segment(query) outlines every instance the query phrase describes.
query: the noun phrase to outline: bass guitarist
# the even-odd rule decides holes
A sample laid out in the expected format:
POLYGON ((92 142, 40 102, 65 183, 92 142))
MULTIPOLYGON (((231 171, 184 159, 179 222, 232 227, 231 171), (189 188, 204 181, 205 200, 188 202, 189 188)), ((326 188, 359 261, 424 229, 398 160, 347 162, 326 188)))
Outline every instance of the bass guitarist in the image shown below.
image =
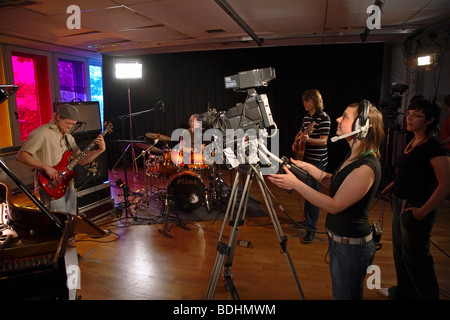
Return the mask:
MULTIPOLYGON (((295 159, 304 161, 313 164, 320 169, 324 171, 328 163, 327 144, 331 124, 329 116, 324 111, 323 100, 319 90, 312 89, 305 91, 302 95, 302 100, 306 113, 302 121, 300 130, 296 137, 292 147, 295 159)), ((304 209, 304 213, 305 221, 302 223, 306 230, 306 234, 302 241, 307 244, 312 243, 317 229, 317 223, 319 215, 319 208, 305 200, 304 209)), ((321 184, 308 175, 307 184, 319 192, 321 189, 321 184)))
MULTIPOLYGON (((60 179, 58 172, 54 167, 59 164, 65 152, 69 150, 72 152, 71 156, 76 156, 81 153, 73 137, 69 132, 79 119, 80 114, 77 108, 69 104, 63 104, 58 106, 57 110, 52 119, 49 123, 40 126, 30 133, 27 139, 16 156, 16 160, 26 165, 37 169, 38 173, 43 173, 50 179, 55 180, 60 179)), ((57 199, 52 199, 42 186, 39 189, 40 200, 48 207, 50 211, 59 211, 66 212, 70 214, 76 214, 77 210, 77 196, 73 180, 71 180, 64 195, 57 199)), ((77 163, 83 166, 88 164, 106 150, 105 142, 101 134, 94 140, 99 149, 90 151, 77 163)), ((36 174, 36 181, 35 185, 38 186, 37 179, 39 174, 36 174)))

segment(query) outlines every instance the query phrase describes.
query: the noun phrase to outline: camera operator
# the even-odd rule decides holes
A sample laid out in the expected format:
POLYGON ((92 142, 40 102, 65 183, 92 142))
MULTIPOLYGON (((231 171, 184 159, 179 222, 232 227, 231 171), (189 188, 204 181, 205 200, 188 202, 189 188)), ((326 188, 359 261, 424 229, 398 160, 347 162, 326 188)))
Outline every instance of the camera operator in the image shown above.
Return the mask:
POLYGON ((356 103, 348 105, 342 116, 337 119, 337 135, 345 138, 350 146, 349 154, 342 164, 331 174, 319 169, 313 165, 303 161, 291 160, 293 164, 304 170, 324 186, 329 188, 329 195, 324 194, 310 187, 301 181, 284 165, 283 169, 287 173, 271 175, 267 178, 278 187, 296 191, 313 204, 328 212, 326 220, 326 225, 329 241, 330 269, 333 298, 337 300, 361 300, 363 296, 364 280, 366 273, 367 267, 371 265, 374 258, 376 246, 373 239, 372 230, 368 217, 369 206, 378 188, 381 178, 381 169, 379 148, 384 136, 384 132, 382 114, 365 99, 360 104, 356 103))

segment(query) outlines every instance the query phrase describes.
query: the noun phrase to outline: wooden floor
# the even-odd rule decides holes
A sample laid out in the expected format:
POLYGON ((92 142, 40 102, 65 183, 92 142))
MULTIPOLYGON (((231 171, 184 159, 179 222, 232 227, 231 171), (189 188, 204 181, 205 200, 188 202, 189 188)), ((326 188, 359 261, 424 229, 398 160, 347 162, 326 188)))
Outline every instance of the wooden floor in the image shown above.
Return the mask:
MULTIPOLYGON (((77 248, 81 273, 81 287, 76 293, 83 300, 205 300, 217 254, 216 247, 223 221, 188 222, 189 231, 171 224, 170 234, 174 237, 169 238, 159 232, 164 225, 152 224, 130 225, 131 218, 126 218, 124 214, 112 221, 100 221, 96 223, 113 232, 106 238, 92 238, 83 234, 77 234, 77 248)), ((286 255, 281 253, 277 235, 271 220, 266 216, 246 219, 236 238, 251 242, 250 247, 237 246, 231 268, 235 286, 241 300, 291 300, 302 299, 286 255)), ((327 251, 327 239, 325 234, 319 233, 312 244, 301 243, 304 231, 294 228, 292 222, 279 207, 275 206, 282 229, 282 234, 288 237, 287 248, 305 300, 332 300, 327 251)), ((442 205, 432 236, 431 250, 434 258, 442 299, 448 300, 450 296, 450 267, 448 254, 450 250, 450 207, 442 205)), ((377 251, 373 264, 379 267, 382 288, 396 284, 391 241, 391 212, 389 203, 378 200, 370 213, 370 220, 377 221, 383 218, 382 248, 377 251)), ((303 199, 295 193, 289 194, 266 181, 270 189, 289 216, 298 221, 302 220, 303 199)), ((133 191, 144 189, 150 185, 141 167, 138 173, 129 170, 127 175, 129 188, 133 191)), ((215 300, 232 300, 231 296, 222 280, 223 268, 220 264, 218 285, 212 292, 215 300)), ((365 287, 364 298, 368 300, 384 300, 376 291, 365 287)), ((255 179, 252 188, 252 195, 265 207, 261 193, 255 179)), ((124 178, 120 169, 116 174, 109 172, 111 186, 119 178, 124 178)), ((318 228, 323 233, 326 213, 321 211, 318 228)), ((117 204, 121 201, 121 189, 111 188, 117 204)), ((224 171, 222 177, 228 184, 235 172, 224 171)), ((222 241, 227 243, 230 235, 228 223, 222 241)))

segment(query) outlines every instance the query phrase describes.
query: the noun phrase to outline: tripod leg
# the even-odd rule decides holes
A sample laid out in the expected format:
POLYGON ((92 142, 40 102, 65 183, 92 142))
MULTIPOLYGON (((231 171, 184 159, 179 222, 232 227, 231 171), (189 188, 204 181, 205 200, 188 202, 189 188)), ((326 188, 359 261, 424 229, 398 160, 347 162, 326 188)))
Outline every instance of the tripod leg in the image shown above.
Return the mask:
POLYGON ((221 273, 225 258, 225 256, 229 254, 229 248, 225 243, 221 241, 224 233, 225 227, 227 223, 228 217, 235 201, 238 189, 239 177, 239 173, 237 173, 234 181, 233 186, 227 208, 224 218, 221 231, 219 237, 218 243, 216 248, 218 252, 216 258, 214 266, 211 275, 208 288, 206 295, 206 300, 213 300, 219 278, 221 273))
POLYGON ((304 295, 297 275, 292 261, 291 257, 287 248, 287 237, 283 233, 279 220, 274 209, 273 204, 271 200, 267 195, 267 190, 269 190, 260 172, 255 173, 257 177, 257 181, 264 199, 267 208, 280 244, 282 252, 285 254, 287 260, 292 274, 298 290, 300 295, 301 299, 304 300, 304 295))
POLYGON ((247 176, 238 210, 234 216, 232 215, 230 219, 230 226, 234 218, 233 226, 231 230, 228 245, 220 241, 230 212, 233 212, 235 208, 238 191, 238 186, 239 172, 236 176, 227 210, 222 227, 222 230, 217 247, 218 253, 208 289, 207 295, 207 299, 213 299, 221 269, 224 267, 224 278, 227 288, 230 292, 234 300, 238 300, 239 296, 233 283, 231 268, 236 245, 239 228, 242 225, 245 218, 247 201, 250 193, 250 188, 252 180, 252 174, 247 175, 247 176))
MULTIPOLYGON (((228 290, 231 294, 234 300, 239 300, 240 298, 234 285, 233 280, 233 275, 231 271, 231 267, 233 262, 234 255, 238 239, 238 235, 240 228, 243 224, 245 219, 247 209, 247 205, 253 179, 252 180, 253 174, 248 175, 243 191, 241 199, 238 210, 234 219, 235 219, 229 242, 230 252, 225 261, 224 266, 224 278, 226 286, 228 290)), ((232 221, 229 222, 232 223, 232 221)))

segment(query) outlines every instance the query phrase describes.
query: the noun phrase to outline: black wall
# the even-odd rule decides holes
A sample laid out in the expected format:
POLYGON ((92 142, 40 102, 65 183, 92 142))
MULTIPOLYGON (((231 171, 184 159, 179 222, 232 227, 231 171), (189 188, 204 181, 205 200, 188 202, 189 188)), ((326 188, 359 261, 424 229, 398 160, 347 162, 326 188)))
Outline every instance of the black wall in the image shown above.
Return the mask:
MULTIPOLYGON (((109 168, 113 166, 120 157, 121 150, 125 148, 113 140, 130 138, 129 119, 120 120, 116 117, 129 114, 128 95, 128 87, 131 95, 131 113, 152 109, 161 99, 165 102, 166 112, 158 111, 148 112, 132 117, 133 125, 133 139, 143 139, 146 132, 160 133, 170 136, 174 129, 187 126, 188 119, 191 114, 206 112, 208 105, 220 111, 226 110, 245 99, 246 93, 238 93, 224 88, 224 77, 255 68, 273 67, 276 72, 276 79, 270 81, 267 87, 258 88, 256 92, 267 94, 273 116, 280 130, 280 155, 292 156, 291 146, 305 112, 301 99, 302 91, 309 89, 319 89, 323 95, 325 110, 332 119, 332 133, 330 137, 335 135, 336 120, 342 113, 346 105, 365 98, 376 104, 380 98, 384 44, 351 44, 346 45, 327 45, 263 48, 150 55, 134 57, 142 59, 144 66, 144 80, 140 82, 120 82, 113 79, 114 57, 105 55, 103 59, 104 99, 105 119, 113 119, 114 131, 107 139, 109 168)), ((345 141, 328 144, 330 163, 327 171, 333 170, 347 153, 348 147, 345 141)))

